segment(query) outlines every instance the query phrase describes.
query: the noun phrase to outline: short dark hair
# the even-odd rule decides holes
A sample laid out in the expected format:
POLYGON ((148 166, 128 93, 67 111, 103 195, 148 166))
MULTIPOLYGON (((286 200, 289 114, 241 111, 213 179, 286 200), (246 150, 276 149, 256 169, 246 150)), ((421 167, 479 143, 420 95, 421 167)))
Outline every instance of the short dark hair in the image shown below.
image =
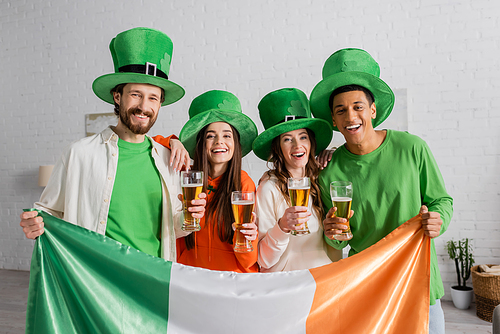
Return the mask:
MULTIPOLYGON (((109 91, 113 97, 113 93, 116 92, 120 94, 121 95, 123 95, 123 90, 124 86, 128 83, 123 83, 117 85, 109 91)), ((119 106, 115 101, 114 103, 114 111, 115 115, 119 116, 119 106)), ((160 101, 162 104, 165 100, 165 93, 163 88, 159 88, 161 89, 161 96, 160 101)))
POLYGON ((329 105, 330 111, 333 111, 333 100, 336 95, 347 92, 354 91, 362 91, 365 95, 368 101, 370 106, 375 102, 375 99, 373 95, 369 90, 364 87, 357 85, 346 85, 338 88, 333 91, 330 96, 329 101, 329 105))

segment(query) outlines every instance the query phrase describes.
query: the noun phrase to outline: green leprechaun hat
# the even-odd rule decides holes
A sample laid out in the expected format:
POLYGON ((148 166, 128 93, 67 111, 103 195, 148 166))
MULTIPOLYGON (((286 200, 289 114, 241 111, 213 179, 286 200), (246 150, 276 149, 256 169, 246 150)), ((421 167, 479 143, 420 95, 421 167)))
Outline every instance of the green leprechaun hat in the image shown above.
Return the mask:
POLYGON ((204 93, 195 98, 192 102, 189 109, 189 121, 183 126, 179 137, 191 157, 195 156, 195 152, 197 136, 201 129, 210 124, 216 122, 224 122, 233 126, 239 133, 242 152, 242 156, 247 155, 252 149, 252 143, 256 137, 258 132, 255 124, 249 117, 242 113, 241 104, 237 97, 230 92, 219 90, 212 90, 204 93))
POLYGON ((374 128, 382 123, 390 114, 394 106, 395 99, 394 94, 390 87, 383 81, 379 78, 380 74, 380 68, 377 62, 372 58, 370 54, 360 49, 349 48, 339 50, 332 54, 326 61, 324 65, 322 74, 323 80, 316 85, 311 93, 310 100, 311 111, 314 116, 326 120, 336 132, 338 128, 333 126, 331 113, 330 100, 330 96, 334 90, 340 87, 348 85, 358 85, 367 89, 372 93, 377 110, 376 117, 372 122, 374 128))
POLYGON ((184 96, 184 89, 171 81, 168 78, 173 50, 173 44, 170 38, 162 32, 154 29, 146 28, 134 28, 118 34, 111 42, 109 46, 113 60, 115 73, 108 74, 98 77, 93 83, 92 87, 95 94, 104 101, 109 103, 114 104, 114 100, 110 90, 119 84, 130 83, 139 83, 150 84, 162 88, 165 93, 165 100, 162 104, 162 106, 174 103, 184 96))
POLYGON ((271 156, 271 146, 273 139, 282 134, 291 131, 306 128, 314 132, 316 140, 316 154, 323 150, 329 145, 333 134, 331 126, 325 120, 317 118, 312 118, 307 97, 301 90, 294 88, 284 88, 269 93, 258 103, 259 115, 265 129, 255 140, 253 144, 254 153, 261 159, 267 161, 271 156))

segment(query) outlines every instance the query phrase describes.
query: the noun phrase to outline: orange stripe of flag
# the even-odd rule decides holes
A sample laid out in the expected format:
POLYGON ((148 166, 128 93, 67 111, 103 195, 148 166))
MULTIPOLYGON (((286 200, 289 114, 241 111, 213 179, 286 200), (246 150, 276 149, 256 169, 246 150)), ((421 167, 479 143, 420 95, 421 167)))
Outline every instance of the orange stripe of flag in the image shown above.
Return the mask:
POLYGON ((306 323, 307 334, 346 333, 352 334, 383 333, 428 333, 430 281, 430 238, 424 235, 421 225, 421 218, 419 214, 399 227, 379 242, 358 254, 330 265, 309 270, 314 277, 317 286, 312 307, 306 323))

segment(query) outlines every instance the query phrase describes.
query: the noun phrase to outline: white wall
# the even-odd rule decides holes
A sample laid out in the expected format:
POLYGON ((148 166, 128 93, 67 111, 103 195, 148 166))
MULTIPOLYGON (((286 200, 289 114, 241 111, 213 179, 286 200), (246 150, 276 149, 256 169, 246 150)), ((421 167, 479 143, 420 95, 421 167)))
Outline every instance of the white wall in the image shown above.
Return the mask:
MULTIPOLYGON (((121 31, 138 26, 152 27, 166 32, 175 43, 170 79, 186 88, 186 95, 179 103, 163 108, 151 134, 178 134, 187 117, 187 110, 191 99, 209 89, 226 89, 236 94, 241 100, 244 112, 251 116, 262 131, 256 107, 261 97, 272 90, 284 87, 297 87, 309 94, 321 77, 323 63, 330 54, 342 47, 358 47, 366 49, 380 64, 382 78, 393 88, 408 89, 408 129, 428 142, 440 166, 449 191, 455 200, 455 213, 449 230, 436 241, 442 275, 448 287, 455 279, 453 264, 447 259, 443 246, 446 239, 473 237, 477 263, 500 263, 500 130, 500 2, 491 0, 462 1, 440 0, 400 1, 380 0, 338 1, 334 0, 242 1, 147 0, 126 2, 116 1, 17 0, 0 2, 0 204, 0 268, 28 270, 33 243, 25 238, 18 225, 20 212, 38 199, 42 189, 37 186, 38 165, 53 164, 65 145, 83 137, 85 132, 84 115, 88 113, 111 112, 112 107, 99 100, 92 92, 91 85, 96 77, 114 71, 108 48, 111 38, 121 31)), ((244 167, 256 181, 267 167, 252 154, 245 159, 244 167)))

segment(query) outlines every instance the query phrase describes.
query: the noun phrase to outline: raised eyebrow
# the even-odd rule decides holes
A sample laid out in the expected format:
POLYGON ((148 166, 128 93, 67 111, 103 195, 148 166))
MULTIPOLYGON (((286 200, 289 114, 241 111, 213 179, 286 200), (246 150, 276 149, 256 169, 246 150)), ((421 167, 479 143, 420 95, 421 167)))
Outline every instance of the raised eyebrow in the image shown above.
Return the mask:
MULTIPOLYGON (((207 134, 209 133, 216 134, 216 131, 214 130, 207 130, 206 134, 207 132, 207 134)), ((232 134, 232 130, 224 130, 221 132, 225 133, 229 133, 232 134)))
MULTIPOLYGON (((142 91, 135 89, 132 90, 130 90, 129 93, 134 94, 132 93, 137 93, 143 95, 145 94, 142 91)), ((155 93, 151 93, 150 95, 157 98, 161 97, 159 95, 155 93)))
MULTIPOLYGON (((336 104, 333 108, 334 110, 340 107, 341 107, 345 106, 342 104, 338 104, 337 106, 336 104)), ((362 101, 357 101, 353 102, 353 104, 364 104, 364 102, 362 101)))

